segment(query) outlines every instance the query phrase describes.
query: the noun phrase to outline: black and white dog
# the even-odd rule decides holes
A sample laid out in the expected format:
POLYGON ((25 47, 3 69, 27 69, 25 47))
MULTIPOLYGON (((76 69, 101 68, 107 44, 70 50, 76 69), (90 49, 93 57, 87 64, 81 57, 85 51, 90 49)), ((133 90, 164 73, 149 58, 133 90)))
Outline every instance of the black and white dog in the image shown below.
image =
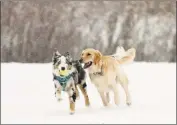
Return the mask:
POLYGON ((89 98, 87 93, 86 74, 86 73, 82 67, 81 63, 77 60, 73 61, 68 51, 66 53, 62 55, 57 51, 55 51, 52 58, 53 66, 53 78, 55 89, 55 95, 59 101, 60 99, 61 101, 61 91, 67 92, 69 97, 70 107, 70 111, 72 115, 75 111, 75 104, 76 98, 80 97, 79 96, 79 92, 77 88, 78 85, 81 91, 84 96, 85 100, 85 105, 88 106, 90 105, 89 98))

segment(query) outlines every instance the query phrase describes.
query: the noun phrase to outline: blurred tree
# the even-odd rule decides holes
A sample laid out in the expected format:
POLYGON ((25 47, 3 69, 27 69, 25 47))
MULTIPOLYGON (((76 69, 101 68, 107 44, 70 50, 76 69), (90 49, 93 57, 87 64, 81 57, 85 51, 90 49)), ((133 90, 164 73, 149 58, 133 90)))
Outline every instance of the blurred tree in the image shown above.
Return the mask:
POLYGON ((137 50, 136 61, 159 61, 176 62, 176 7, 174 1, 59 1, 1 1, 1 62, 9 62, 13 61, 20 62, 51 62, 52 54, 55 47, 62 53, 69 51, 74 58, 78 59, 82 50, 88 47, 98 49, 105 54, 112 54, 116 52, 117 46, 121 45, 126 49, 134 46, 137 50))

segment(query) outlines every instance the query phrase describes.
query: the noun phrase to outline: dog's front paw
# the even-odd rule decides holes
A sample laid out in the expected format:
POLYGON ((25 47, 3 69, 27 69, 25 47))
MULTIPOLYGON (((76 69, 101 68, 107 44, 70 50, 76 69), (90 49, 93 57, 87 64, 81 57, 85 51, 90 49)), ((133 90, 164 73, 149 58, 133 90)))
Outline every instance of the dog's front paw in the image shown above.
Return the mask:
POLYGON ((61 94, 56 93, 58 94, 56 94, 57 101, 61 101, 62 99, 61 94))
POLYGON ((115 105, 119 106, 120 103, 119 99, 115 99, 115 105))
POLYGON ((70 115, 73 115, 75 112, 74 111, 70 111, 70 115))
POLYGON ((104 107, 107 107, 109 103, 105 102, 103 103, 104 107))
POLYGON ((130 98, 126 100, 126 104, 129 106, 131 106, 132 102, 131 102, 130 98))
POLYGON ((90 105, 90 101, 88 100, 86 100, 85 105, 87 107, 91 106, 90 105))
POLYGON ((130 106, 133 104, 130 102, 126 102, 127 105, 130 106))
POLYGON ((59 102, 63 100, 62 98, 58 98, 57 101, 59 102))

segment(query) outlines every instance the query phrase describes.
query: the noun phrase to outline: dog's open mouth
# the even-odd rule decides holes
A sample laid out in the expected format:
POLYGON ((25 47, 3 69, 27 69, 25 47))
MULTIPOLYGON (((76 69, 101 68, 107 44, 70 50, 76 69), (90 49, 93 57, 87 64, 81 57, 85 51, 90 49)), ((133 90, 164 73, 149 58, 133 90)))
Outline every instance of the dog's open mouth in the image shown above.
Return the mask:
POLYGON ((89 68, 92 64, 91 60, 90 62, 85 63, 84 65, 84 69, 89 68))

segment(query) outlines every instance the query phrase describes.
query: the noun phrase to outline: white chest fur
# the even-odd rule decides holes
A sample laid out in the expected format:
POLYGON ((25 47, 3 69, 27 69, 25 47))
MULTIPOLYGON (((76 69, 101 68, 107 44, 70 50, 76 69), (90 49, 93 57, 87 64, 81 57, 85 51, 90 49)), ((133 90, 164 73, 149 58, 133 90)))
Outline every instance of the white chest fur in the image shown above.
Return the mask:
POLYGON ((90 74, 89 74, 91 82, 94 84, 99 91, 109 91, 109 83, 108 85, 107 80, 105 76, 96 75, 90 74))

